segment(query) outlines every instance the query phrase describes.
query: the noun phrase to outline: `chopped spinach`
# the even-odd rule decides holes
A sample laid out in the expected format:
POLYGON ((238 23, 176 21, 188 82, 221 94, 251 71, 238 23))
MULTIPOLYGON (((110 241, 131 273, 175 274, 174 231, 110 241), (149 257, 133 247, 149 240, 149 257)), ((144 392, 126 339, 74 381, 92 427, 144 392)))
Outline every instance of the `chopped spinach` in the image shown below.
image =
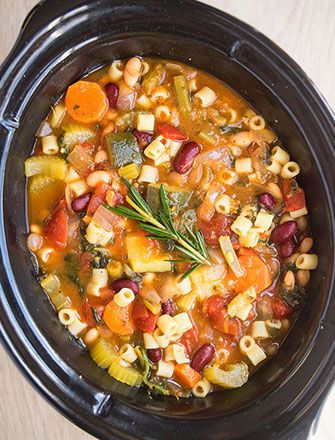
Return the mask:
POLYGON ((103 319, 100 316, 97 311, 95 307, 91 306, 91 310, 94 318, 96 322, 100 325, 103 325, 104 323, 103 319))
POLYGON ((290 306, 294 309, 299 309, 304 305, 306 298, 306 292, 304 288, 300 286, 296 285, 295 285, 294 289, 290 290, 283 288, 281 292, 281 295, 284 301, 290 306))
POLYGON ((138 357, 139 366, 142 370, 143 382, 148 386, 149 390, 157 394, 168 395, 171 394, 165 384, 159 381, 157 377, 152 377, 152 372, 151 365, 149 361, 144 348, 138 346, 134 348, 138 357))
POLYGON ((94 254, 94 256, 91 262, 91 264, 93 267, 98 269, 106 267, 110 259, 110 256, 107 255, 100 251, 95 251, 94 254))
POLYGON ((80 282, 79 276, 81 264, 80 256, 77 253, 71 252, 64 257, 65 265, 65 273, 68 279, 78 287, 80 295, 83 296, 84 292, 84 289, 80 282))

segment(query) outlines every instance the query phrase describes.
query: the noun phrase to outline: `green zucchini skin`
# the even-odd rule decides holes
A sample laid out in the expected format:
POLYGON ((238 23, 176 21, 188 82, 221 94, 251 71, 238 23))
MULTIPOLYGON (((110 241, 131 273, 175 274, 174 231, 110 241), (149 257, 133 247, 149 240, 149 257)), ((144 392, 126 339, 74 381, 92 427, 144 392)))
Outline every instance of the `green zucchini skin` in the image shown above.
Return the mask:
POLYGON ((131 163, 135 163, 138 165, 142 165, 142 159, 140 150, 137 141, 135 137, 132 133, 128 132, 121 133, 111 133, 106 136, 107 151, 109 156, 110 161, 113 167, 117 167, 118 168, 127 165, 131 163))

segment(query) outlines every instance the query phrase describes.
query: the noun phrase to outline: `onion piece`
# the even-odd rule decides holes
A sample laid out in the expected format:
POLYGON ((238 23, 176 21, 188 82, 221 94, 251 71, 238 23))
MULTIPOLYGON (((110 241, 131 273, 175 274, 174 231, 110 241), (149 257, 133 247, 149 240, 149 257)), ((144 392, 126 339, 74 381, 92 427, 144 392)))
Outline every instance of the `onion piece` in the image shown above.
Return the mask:
POLYGON ((117 103, 117 109, 121 111, 128 111, 132 110, 135 106, 137 95, 137 94, 136 90, 131 87, 130 87, 124 82, 120 83, 119 92, 117 103))
POLYGON ((92 221, 99 226, 100 226, 107 231, 110 232, 116 227, 120 227, 124 224, 125 220, 126 219, 112 212, 106 208, 104 206, 100 205, 92 218, 92 221))
POLYGON ((79 174, 83 175, 93 163, 93 160, 90 154, 88 154, 86 150, 79 145, 77 145, 71 152, 67 157, 67 161, 74 167, 79 174))

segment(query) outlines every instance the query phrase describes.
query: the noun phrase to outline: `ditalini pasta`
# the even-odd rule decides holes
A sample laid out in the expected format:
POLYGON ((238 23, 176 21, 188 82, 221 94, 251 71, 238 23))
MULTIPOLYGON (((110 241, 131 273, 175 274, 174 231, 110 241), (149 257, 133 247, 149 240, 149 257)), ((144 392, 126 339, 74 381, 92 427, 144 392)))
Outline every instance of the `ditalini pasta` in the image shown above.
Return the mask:
POLYGON ((87 346, 87 353, 100 368, 125 386, 146 388, 149 393, 185 397, 204 398, 213 391, 243 386, 252 372, 274 354, 307 298, 306 288, 319 262, 310 233, 305 193, 298 183, 300 167, 262 116, 220 81, 192 67, 176 62, 135 56, 128 60, 111 60, 106 68, 68 86, 63 98, 53 105, 42 127, 48 127, 46 136, 38 138, 33 155, 25 161, 29 223, 27 251, 34 253, 40 267, 38 280, 58 315, 59 323, 87 346))

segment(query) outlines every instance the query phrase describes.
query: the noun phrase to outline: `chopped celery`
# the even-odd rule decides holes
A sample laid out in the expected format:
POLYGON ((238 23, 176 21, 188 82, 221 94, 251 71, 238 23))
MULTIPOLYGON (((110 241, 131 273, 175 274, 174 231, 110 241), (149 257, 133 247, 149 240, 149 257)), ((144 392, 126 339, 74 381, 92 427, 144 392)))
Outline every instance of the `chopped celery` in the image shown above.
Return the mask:
POLYGON ((228 389, 241 387, 243 385, 247 382, 249 376, 248 367, 243 361, 239 363, 233 364, 228 365, 225 370, 218 367, 211 367, 203 369, 203 376, 211 383, 219 385, 224 388, 228 389))
POLYGON ((50 210, 57 204, 64 194, 65 185, 62 181, 54 179, 45 175, 40 174, 31 177, 29 180, 28 187, 29 212, 30 218, 36 221, 43 221, 50 214, 50 210))
POLYGON ((132 367, 125 367, 120 364, 120 359, 114 360, 109 368, 108 372, 111 376, 117 380, 130 386, 140 386, 142 382, 142 374, 132 367))
POLYGON ((229 266, 236 276, 236 277, 240 277, 244 275, 244 271, 240 264, 240 263, 237 257, 229 236, 220 236, 219 241, 220 246, 223 254, 229 266))
POLYGON ((92 138, 96 135, 94 131, 87 127, 82 125, 74 124, 69 124, 63 127, 64 131, 60 138, 60 145, 67 150, 69 150, 77 143, 81 143, 86 141, 91 138, 92 138))
POLYGON ((143 301, 145 305, 153 314, 157 315, 161 311, 161 307, 160 303, 157 303, 149 301, 145 299, 143 299, 143 301))
POLYGON ((163 83, 165 76, 165 70, 162 64, 155 64, 149 71, 145 76, 142 83, 142 87, 146 94, 150 96, 153 92, 155 88, 159 85, 163 83))
POLYGON ((43 174, 52 178, 61 180, 65 180, 67 170, 67 166, 65 160, 58 157, 52 156, 34 156, 29 158, 25 162, 25 173, 26 177, 30 177, 39 174, 43 174))
POLYGON ((139 176, 140 172, 139 166, 136 164, 134 163, 132 163, 123 167, 119 168, 118 173, 120 176, 126 178, 127 180, 131 180, 135 179, 139 176))
POLYGON ((199 138, 200 138, 205 142, 211 145, 212 145, 216 146, 218 143, 218 137, 211 129, 207 128, 204 129, 198 133, 199 138))
MULTIPOLYGON (((173 213, 177 214, 180 210, 186 207, 192 195, 192 191, 172 186, 164 185, 171 205, 171 209, 173 213)), ((147 190, 146 200, 152 211, 156 214, 162 209, 161 204, 159 191, 160 187, 160 184, 149 184, 147 190)))
POLYGON ((122 133, 111 133, 106 136, 107 149, 112 166, 117 167, 121 167, 133 163, 140 165, 142 164, 142 159, 139 147, 137 141, 135 137, 132 133, 128 132, 122 133))
POLYGON ((190 99, 188 86, 186 78, 183 75, 173 76, 173 82, 175 90, 176 96, 177 101, 179 108, 184 116, 188 116, 192 108, 190 99))
POLYGON ((99 339, 90 350, 90 354, 95 363, 102 368, 109 368, 112 363, 117 357, 117 352, 113 347, 108 341, 104 339, 99 339))
POLYGON ((40 284, 43 289, 48 295, 52 303, 56 309, 58 311, 65 307, 69 307, 71 304, 68 298, 60 291, 59 284, 56 278, 50 273, 46 278, 41 281, 40 284))

